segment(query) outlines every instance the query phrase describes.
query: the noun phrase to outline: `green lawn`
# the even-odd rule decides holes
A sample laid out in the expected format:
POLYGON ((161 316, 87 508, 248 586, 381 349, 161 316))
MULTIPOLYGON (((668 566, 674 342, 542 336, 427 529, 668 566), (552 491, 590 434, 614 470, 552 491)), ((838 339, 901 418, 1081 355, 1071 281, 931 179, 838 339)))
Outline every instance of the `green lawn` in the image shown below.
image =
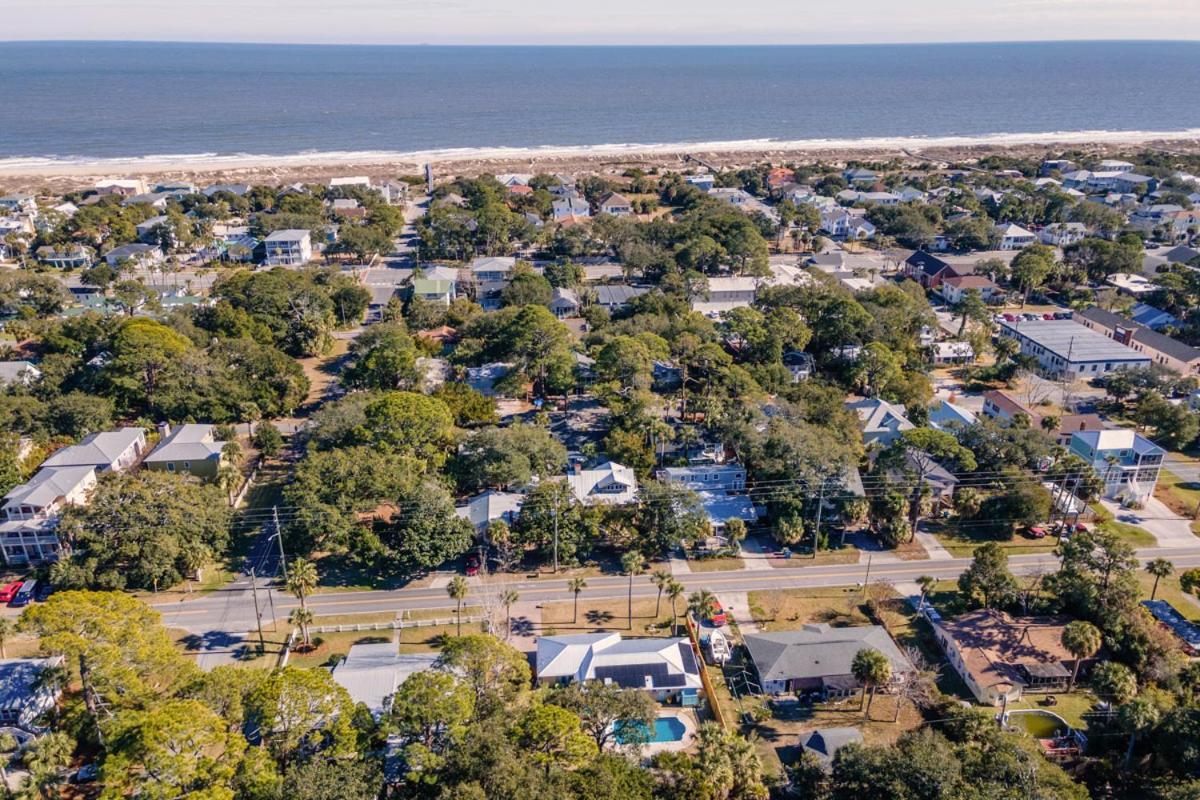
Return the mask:
MULTIPOLYGON (((1183 478, 1173 472, 1164 469, 1160 473, 1159 479, 1155 491, 1155 497, 1160 500, 1176 513, 1185 517, 1194 517, 1200 507, 1200 482, 1183 478)), ((1200 536, 1200 520, 1192 523, 1192 531, 1200 536)))
POLYGON ((743 559, 737 556, 715 556, 711 557, 688 558, 689 569, 693 572, 714 572, 743 570, 745 566, 743 559))
POLYGON ((1011 555, 1031 554, 1052 552, 1057 545, 1057 539, 1050 536, 1040 539, 1032 539, 1018 533, 1008 540, 981 533, 978 526, 967 525, 959 526, 955 520, 929 520, 924 523, 926 530, 934 534, 940 543, 955 557, 970 557, 980 545, 989 542, 997 542, 1006 553, 1011 555))

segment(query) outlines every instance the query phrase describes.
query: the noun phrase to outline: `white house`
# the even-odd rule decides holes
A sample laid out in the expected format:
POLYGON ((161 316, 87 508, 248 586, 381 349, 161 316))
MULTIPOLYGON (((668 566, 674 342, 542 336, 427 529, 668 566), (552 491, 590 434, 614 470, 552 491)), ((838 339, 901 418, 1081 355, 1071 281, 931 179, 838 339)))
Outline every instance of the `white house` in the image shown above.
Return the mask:
POLYGON ((62 549, 56 531, 58 515, 65 506, 85 504, 97 480, 95 466, 43 467, 28 481, 13 488, 3 497, 3 520, 0 524, 0 542, 6 564, 14 565, 40 563, 57 559, 62 549))
POLYGON ((610 192, 601 198, 598 204, 598 208, 600 212, 616 216, 630 216, 633 212, 632 204, 629 199, 617 193, 610 192))
POLYGON ((268 266, 300 266, 311 260, 313 255, 311 234, 309 230, 301 229, 286 229, 274 231, 264 239, 266 258, 264 263, 268 266))
POLYGON ((708 299, 696 298, 692 299, 692 309, 706 315, 719 316, 735 308, 750 306, 756 298, 758 285, 757 278, 742 276, 732 276, 728 277, 709 277, 707 281, 708 285, 708 299))
POLYGON ((525 498, 524 494, 489 490, 468 499, 465 505, 456 507, 455 514, 471 523, 478 535, 483 535, 492 523, 502 521, 510 525, 515 523, 525 498))
POLYGON ((28 386, 42 376, 40 370, 29 361, 20 360, 16 361, 0 361, 0 387, 17 384, 28 386))
POLYGON ((1105 496, 1111 499, 1126 499, 1140 502, 1153 495, 1166 451, 1137 432, 1123 429, 1087 430, 1072 433, 1069 451, 1093 466, 1093 470, 1105 483, 1105 496))
POLYGON ((559 287, 554 287, 552 297, 548 307, 557 318, 562 319, 578 316, 581 305, 577 294, 571 289, 559 287))
POLYGON ((109 471, 118 472, 126 470, 138 463, 146 447, 145 430, 137 427, 125 427, 118 430, 94 433, 84 438, 77 444, 60 449, 43 462, 42 467, 90 466, 101 473, 109 471))
POLYGON ((987 302, 1002 293, 1002 289, 984 275, 970 275, 956 275, 942 279, 938 286, 938 290, 947 303, 953 305, 962 301, 967 292, 973 289, 979 292, 982 299, 987 302))
POLYGON ((1039 233, 1039 239, 1041 243, 1053 246, 1064 247, 1074 244, 1087 236, 1087 228, 1082 223, 1074 222, 1053 223, 1044 227, 1039 233))
POLYGON ((537 641, 536 678, 539 685, 548 686, 590 681, 597 681, 622 687, 644 690, 661 702, 678 697, 684 705, 694 705, 702 686, 699 663, 687 638, 653 638, 623 639, 620 633, 590 633, 559 636, 542 636, 537 641))
POLYGON ((1038 235, 1016 224, 1009 223, 995 226, 995 236, 997 240, 997 250, 1014 250, 1021 249, 1036 242, 1038 235))
POLYGON ((566 479, 575 499, 586 505, 600 504, 611 505, 626 505, 636 501, 638 485, 634 472, 631 468, 612 462, 607 462, 591 469, 578 468, 567 474, 566 479))
POLYGON ((745 490, 747 473, 743 465, 732 463, 724 464, 707 464, 682 467, 670 467, 659 470, 657 476, 662 482, 681 484, 694 491, 710 491, 733 492, 745 490))
POLYGON ((157 247, 143 243, 134 243, 119 246, 107 252, 104 257, 108 265, 115 268, 128 263, 138 268, 142 268, 163 262, 163 252, 157 247))
POLYGON ((510 279, 516 264, 516 257, 480 257, 473 260, 470 267, 471 273, 476 284, 501 283, 507 283, 510 279))
POLYGON ((868 446, 875 445, 885 448, 898 438, 901 432, 916 427, 906 418, 906 410, 903 405, 893 404, 878 398, 868 398, 846 404, 847 408, 856 412, 859 417, 863 443, 868 446))
POLYGON ((388 641, 380 643, 363 643, 352 645, 347 655, 334 668, 332 674, 334 681, 346 689, 355 704, 364 703, 376 719, 381 718, 391 707, 392 698, 402 683, 415 673, 433 669, 440 658, 437 653, 399 653, 397 643, 388 641))
POLYGON ((553 218, 560 221, 572 218, 587 218, 591 216, 590 206, 585 198, 573 194, 553 201, 552 206, 553 218))

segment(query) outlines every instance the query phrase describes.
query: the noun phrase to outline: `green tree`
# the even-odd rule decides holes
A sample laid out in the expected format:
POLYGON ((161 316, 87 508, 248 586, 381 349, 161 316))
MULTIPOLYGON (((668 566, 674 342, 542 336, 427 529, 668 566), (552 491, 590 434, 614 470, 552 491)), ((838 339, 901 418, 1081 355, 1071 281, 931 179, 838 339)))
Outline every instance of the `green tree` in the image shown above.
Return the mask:
POLYGON ((932 588, 936 585, 937 579, 932 576, 927 575, 923 575, 916 578, 916 583, 920 588, 920 597, 919 610, 923 610, 928 594, 932 588))
POLYGON ((459 447, 452 468, 461 489, 470 492, 486 487, 518 487, 526 485, 534 478, 546 478, 560 473, 566 461, 566 449, 548 430, 534 425, 517 423, 506 428, 484 428, 475 432, 459 447))
POLYGON ((45 602, 26 608, 18 627, 39 637, 42 652, 63 656, 79 682, 85 709, 100 735, 100 713, 102 708, 111 711, 144 707, 189 681, 196 672, 194 665, 184 660, 161 625, 159 614, 137 599, 118 592, 95 592, 68 590, 56 592, 45 602))
POLYGON ((1138 690, 1137 679, 1133 672, 1125 665, 1115 661, 1104 661, 1097 665, 1092 672, 1091 686, 1096 695, 1109 701, 1115 705, 1123 705, 1133 699, 1138 690))
POLYGON ((1027 247, 1020 251, 1010 264, 1011 279, 1022 293, 1022 307, 1026 303, 1030 292, 1041 287, 1054 272, 1055 266, 1053 249, 1047 246, 1035 244, 1027 247))
POLYGON ((857 652, 852 662, 851 669, 852 673, 869 693, 864 712, 869 719, 870 707, 878 687, 888 683, 892 677, 892 665, 886 656, 879 651, 872 648, 863 648, 857 652))
POLYGON ((76 588, 91 587, 107 589, 156 589, 179 584, 188 570, 188 553, 200 549, 222 554, 227 544, 231 510, 219 487, 198 484, 181 475, 158 471, 144 470, 137 473, 109 473, 101 477, 88 504, 66 507, 59 526, 60 536, 73 545, 71 558, 57 563, 51 574, 57 584, 76 588))
POLYGON ((656 715, 656 705, 647 693, 639 689, 629 689, 601 681, 572 682, 547 694, 547 702, 565 708, 578 716, 584 729, 593 739, 601 752, 620 732, 622 744, 643 744, 653 726, 656 715))
POLYGON ((61 797, 64 772, 69 763, 74 750, 74 743, 68 733, 61 731, 55 731, 35 739, 31 746, 23 753, 23 760, 29 772, 29 777, 22 795, 33 800, 50 800, 61 797))
POLYGON ((678 616, 677 607, 677 602, 683 595, 685 591, 684 585, 677 580, 673 579, 667 584, 666 593, 671 606, 672 616, 672 627, 673 635, 675 635, 678 616))
MULTIPOLYGON (((664 591, 673 579, 672 575, 669 570, 661 569, 657 569, 651 575, 651 580, 657 590, 656 604, 654 616, 656 620, 659 617, 661 608, 661 601, 664 591)), ((0 646, 2 646, 2 639, 0 639, 0 646)))
POLYGON ((707 537, 711 530, 707 516, 700 498, 695 492, 680 484, 670 482, 646 481, 640 485, 637 521, 641 546, 652 554, 664 553, 680 546, 687 547, 707 537))
POLYGON ((103 764, 102 777, 104 785, 103 798, 124 798, 135 790, 138 795, 155 800, 169 800, 185 794, 213 797, 231 796, 233 782, 247 745, 240 732, 232 732, 226 722, 198 700, 167 700, 144 710, 123 711, 108 725, 111 743, 103 764))
POLYGON ((688 598, 688 611, 696 618, 698 622, 710 616, 716 607, 718 602, 716 596, 707 589, 703 589, 691 594, 688 598))
POLYGON ((317 758, 289 765, 283 775, 282 784, 277 790, 278 796, 296 800, 375 800, 383 778, 382 771, 377 760, 346 760, 317 758))
POLYGON ((978 289, 968 289, 963 295, 962 299, 954 306, 954 311, 960 318, 960 326, 957 334, 960 338, 964 335, 968 321, 974 321, 984 324, 991 324, 991 312, 978 289))
POLYGON ((1161 709, 1150 699, 1146 697, 1137 697, 1122 705, 1117 714, 1118 723, 1130 733, 1130 737, 1124 761, 1125 769, 1129 769, 1133 758, 1135 747, 1139 737, 1159 723, 1162 715, 1161 709))
POLYGON ((254 726, 269 751, 282 763, 288 763, 319 747, 331 757, 352 756, 357 748, 353 725, 353 704, 346 690, 335 682, 328 671, 287 666, 271 673, 247 698, 247 718, 254 726))
POLYGON ((501 592, 499 600, 505 609, 505 636, 506 642, 510 637, 512 632, 511 617, 511 607, 519 601, 519 593, 514 589, 506 589, 501 592))
POLYGON ((447 592, 449 597, 456 602, 456 636, 462 636, 462 603, 469 594, 469 586, 464 576, 456 575, 447 586, 447 592))
POLYGON ((427 670, 413 675, 402 683, 394 696, 389 720, 400 736, 416 741, 432 752, 440 754, 461 740, 474 713, 475 696, 468 685, 451 674, 435 670, 427 670))
POLYGON ((575 624, 578 618, 578 601, 579 595, 587 586, 587 582, 585 578, 581 577, 576 577, 568 579, 568 591, 572 592, 573 600, 573 616, 572 623, 575 624))
POLYGON ((453 498, 442 485, 429 481, 403 490, 394 502, 400 511, 389 521, 376 523, 371 535, 364 535, 358 547, 359 553, 382 569, 409 574, 418 574, 434 568, 465 553, 471 547, 475 532, 469 521, 455 515, 453 498))
POLYGON ((1080 665, 1083 659, 1092 657, 1099 649, 1102 643, 1101 631, 1087 621, 1077 620, 1067 624, 1064 628, 1061 636, 1062 644, 1075 658, 1069 690, 1073 691, 1077 678, 1080 665))
POLYGON ((258 424, 254 432, 253 444, 263 456, 270 458, 277 456, 281 452, 283 445, 283 438, 277 428, 268 422, 258 424))
POLYGON ((343 372, 343 379, 347 386, 366 389, 391 390, 412 388, 419 378, 416 362, 420 354, 413 340, 402 323, 380 323, 371 326, 356 338, 350 348, 351 363, 343 372))
POLYGON ((881 455, 879 461, 884 468, 902 472, 907 480, 913 481, 909 499, 909 524, 913 536, 918 529, 922 510, 928 491, 927 478, 938 468, 952 468, 964 471, 974 470, 977 465, 974 454, 960 443, 954 435, 948 432, 931 428, 915 428, 903 431, 893 444, 881 455))
POLYGON ((621 560, 622 572, 628 576, 628 628, 632 631, 632 597, 633 579, 635 575, 642 574, 644 561, 643 556, 638 551, 629 551, 622 555, 621 560))
POLYGON ((1156 558, 1151 560, 1147 563, 1145 568, 1146 572, 1155 577, 1150 600, 1154 600, 1156 596, 1158 586, 1161 579, 1167 577, 1172 574, 1174 570, 1174 566, 1172 562, 1164 558, 1156 558))
POLYGON ((551 299, 553 288, 549 280, 533 271, 531 267, 524 263, 518 263, 517 267, 513 270, 510 281, 501 292, 501 299, 504 305, 518 307, 531 306, 547 306, 551 299))
POLYGON ((312 611, 307 608, 300 607, 292 610, 288 617, 288 623, 299 628, 301 631, 303 648, 311 648, 312 642, 310 635, 310 627, 314 620, 314 615, 312 611))
POLYGON ((503 709, 529 685, 531 678, 529 664, 523 654, 490 634, 471 634, 449 640, 442 649, 440 661, 443 666, 458 673, 471 688, 475 698, 475 715, 477 719, 489 717, 493 712, 503 709))
POLYGON ((555 705, 537 704, 528 709, 517 721, 514 727, 514 735, 520 747, 549 775, 552 768, 568 768, 580 766, 598 754, 597 745, 583 729, 579 717, 566 709, 555 705))
POLYGON ((288 575, 286 581, 286 589, 299 600, 301 609, 308 611, 307 600, 319 583, 319 576, 315 564, 309 561, 301 559, 296 559, 288 567, 288 575))
POLYGON ((413 393, 396 391, 384 393, 364 407, 364 423, 357 437, 365 444, 372 444, 400 455, 408 455, 427 462, 433 470, 440 467, 454 438, 454 420, 447 406, 439 400, 413 393))
POLYGON ((971 566, 959 576, 958 583, 960 591, 974 602, 979 602, 985 609, 992 609, 1009 601, 1014 595, 1017 589, 1017 582, 1008 567, 1008 555, 997 542, 988 542, 975 549, 971 566))

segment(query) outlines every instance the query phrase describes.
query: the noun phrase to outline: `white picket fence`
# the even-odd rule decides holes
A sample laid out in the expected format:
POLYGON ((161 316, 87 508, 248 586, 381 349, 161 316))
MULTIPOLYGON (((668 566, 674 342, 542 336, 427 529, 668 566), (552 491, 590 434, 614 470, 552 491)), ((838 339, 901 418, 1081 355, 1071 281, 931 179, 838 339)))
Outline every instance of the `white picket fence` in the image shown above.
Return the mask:
MULTIPOLYGON (((459 621, 457 617, 447 618, 415 619, 397 619, 384 622, 327 625, 314 625, 309 627, 310 633, 331 633, 372 631, 456 625, 459 621)), ((484 621, 484 617, 480 615, 471 616, 465 615, 461 619, 462 623, 475 623, 484 621)))

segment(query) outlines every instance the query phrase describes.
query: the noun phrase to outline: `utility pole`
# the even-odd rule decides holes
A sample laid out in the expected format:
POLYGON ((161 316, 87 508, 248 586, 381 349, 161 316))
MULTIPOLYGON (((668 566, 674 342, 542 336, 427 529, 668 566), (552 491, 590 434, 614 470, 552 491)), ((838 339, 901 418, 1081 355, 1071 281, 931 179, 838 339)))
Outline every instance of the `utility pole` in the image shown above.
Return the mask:
POLYGON ((819 536, 823 507, 823 499, 825 484, 825 478, 823 477, 820 485, 819 492, 813 542, 813 559, 816 560, 819 547, 819 536))
POLYGON ((553 570, 556 575, 559 570, 559 511, 558 498, 556 493, 554 501, 554 514, 553 512, 554 528, 553 557, 553 570))
POLYGON ((281 562, 282 575, 285 583, 288 579, 286 560, 286 555, 284 549, 278 514, 278 508, 277 505, 273 507, 273 534, 277 541, 281 562))
POLYGON ((256 620, 258 636, 260 643, 260 653, 265 653, 265 641, 262 626, 262 616, 258 600, 255 569, 251 568, 250 572, 252 593, 256 616, 256 620))
POLYGON ((868 552, 868 560, 863 585, 863 597, 866 598, 867 589, 869 582, 869 577, 871 568, 872 554, 868 552))

